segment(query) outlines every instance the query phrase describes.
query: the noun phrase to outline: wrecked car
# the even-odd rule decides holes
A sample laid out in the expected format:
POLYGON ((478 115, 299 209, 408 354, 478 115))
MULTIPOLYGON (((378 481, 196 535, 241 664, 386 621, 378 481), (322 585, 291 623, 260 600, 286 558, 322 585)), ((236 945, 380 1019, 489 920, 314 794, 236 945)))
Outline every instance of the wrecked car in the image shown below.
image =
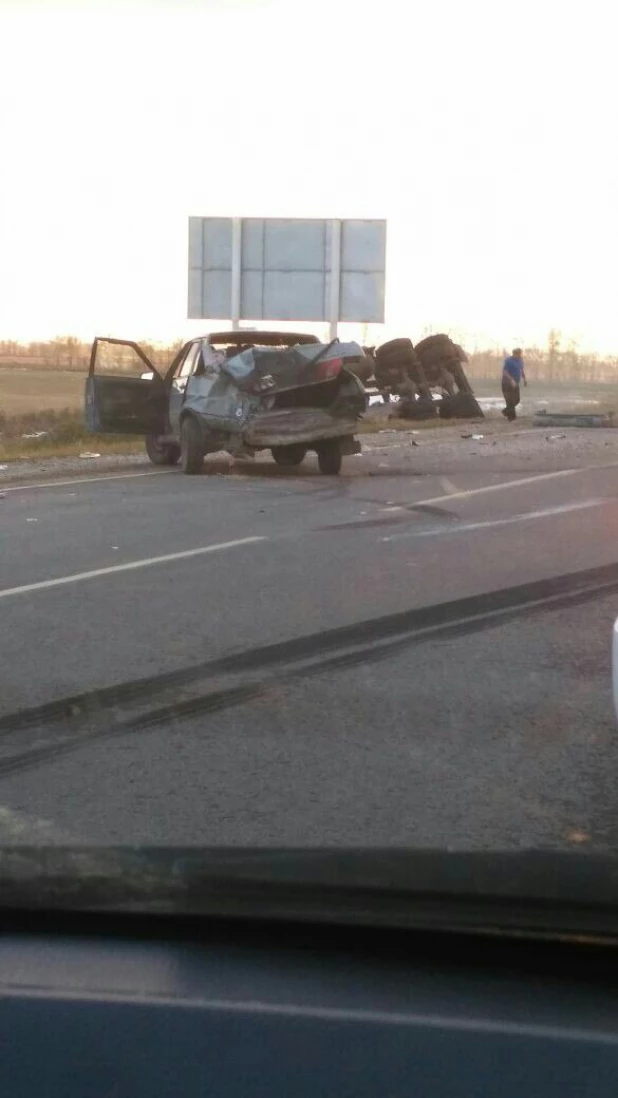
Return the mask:
POLYGON ((364 387, 353 371, 364 355, 357 343, 320 343, 314 335, 240 330, 193 339, 184 346, 164 374, 159 372, 140 346, 132 341, 99 337, 93 342, 85 396, 86 429, 93 433, 144 435, 148 458, 156 465, 173 465, 180 461, 185 474, 199 473, 206 453, 225 451, 238 458, 252 457, 257 451, 270 450, 277 465, 299 466, 308 451, 315 451, 321 473, 338 475, 343 456, 360 452, 360 444, 353 435, 368 403, 364 387))

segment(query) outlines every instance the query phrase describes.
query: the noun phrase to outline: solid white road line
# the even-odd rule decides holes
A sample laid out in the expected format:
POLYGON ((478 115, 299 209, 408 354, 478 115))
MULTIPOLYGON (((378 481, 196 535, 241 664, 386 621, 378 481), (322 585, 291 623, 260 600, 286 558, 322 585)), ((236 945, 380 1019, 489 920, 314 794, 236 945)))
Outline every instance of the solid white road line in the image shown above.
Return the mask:
POLYGON ((445 527, 434 528, 427 530, 409 531, 404 533, 381 537, 381 541, 388 542, 411 538, 443 536, 505 526, 532 520, 545 518, 600 506, 608 502, 607 499, 596 499, 577 503, 565 504, 537 511, 525 513, 498 519, 473 522, 463 522, 445 527))
POLYGON ((380 508, 381 511, 399 511, 413 509, 420 506, 435 505, 456 499, 465 499, 479 495, 524 486, 540 481, 575 475, 596 470, 615 467, 618 463, 608 463, 608 465, 562 470, 541 474, 537 474, 529 477, 495 483, 468 490, 456 490, 454 485, 445 477, 438 478, 447 493, 440 496, 422 499, 407 503, 380 508))
POLYGON ((462 490, 439 496, 411 502, 406 505, 409 509, 423 505, 434 505, 443 503, 450 500, 459 499, 466 499, 478 495, 514 488, 521 487, 538 482, 566 477, 606 468, 614 467, 617 463, 610 463, 606 466, 590 466, 585 468, 561 470, 493 484, 467 490, 462 490))
POLYGON ((0 479, 0 493, 4 493, 37 489, 46 489, 112 480, 129 479, 140 477, 169 475, 176 470, 149 470, 140 472, 113 474, 104 474, 92 477, 84 477, 40 483, 33 483, 13 485, 3 485, 0 479))
POLYGON ((85 581, 113 574, 136 570, 152 566, 194 557, 223 550, 269 540, 264 536, 253 536, 150 558, 146 558, 117 565, 6 589, 0 590, 0 599, 85 581))

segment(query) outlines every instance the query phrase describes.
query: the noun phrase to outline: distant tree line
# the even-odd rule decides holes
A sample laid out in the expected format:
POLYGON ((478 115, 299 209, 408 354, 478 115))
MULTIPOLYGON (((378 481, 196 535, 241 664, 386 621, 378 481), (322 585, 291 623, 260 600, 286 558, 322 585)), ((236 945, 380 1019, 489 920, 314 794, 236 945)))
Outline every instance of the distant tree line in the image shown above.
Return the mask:
MULTIPOLYGON (((602 356, 580 352, 574 341, 564 341, 560 331, 550 330, 546 347, 524 347, 525 360, 531 377, 546 381, 597 382, 618 380, 618 356, 602 356)), ((82 371, 87 370, 90 354, 90 345, 72 336, 64 336, 46 341, 25 343, 0 339, 0 367, 31 368, 82 371)), ((469 361, 468 373, 473 378, 499 378, 504 354, 512 349, 495 349, 468 351, 469 361)), ((146 340, 138 342, 157 367, 166 369, 184 341, 178 340, 168 345, 156 344, 146 340)))
MULTIPOLYGON (((567 341, 563 346, 563 339, 560 332, 553 330, 549 334, 546 347, 524 347, 525 362, 531 378, 548 381, 600 382, 618 380, 618 356, 604 356, 580 353, 574 341, 567 341)), ((504 354, 510 354, 511 348, 501 350, 497 349, 469 353, 469 366, 468 371, 471 377, 482 378, 494 378, 500 375, 504 354)))
MULTIPOLYGON (((14 366, 20 368, 62 370, 83 372, 87 370, 90 359, 91 344, 81 341, 75 337, 65 336, 46 341, 35 341, 26 343, 8 340, 0 340, 0 367, 14 366)), ((156 344, 144 340, 138 342, 155 366, 165 370, 184 342, 180 340, 168 345, 156 344)))

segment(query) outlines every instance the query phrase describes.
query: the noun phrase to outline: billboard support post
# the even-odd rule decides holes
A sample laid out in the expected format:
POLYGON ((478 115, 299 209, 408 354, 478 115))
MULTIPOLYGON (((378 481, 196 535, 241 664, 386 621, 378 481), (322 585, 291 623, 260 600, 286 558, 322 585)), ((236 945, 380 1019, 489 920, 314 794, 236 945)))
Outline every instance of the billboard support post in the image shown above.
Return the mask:
POLYGON ((331 251, 329 319, 330 330, 329 337, 331 341, 337 338, 340 309, 341 254, 341 221, 333 220, 331 226, 331 251))
POLYGON ((240 218, 232 218, 231 277, 231 318, 233 330, 238 330, 240 322, 241 298, 242 252, 242 222, 240 218))

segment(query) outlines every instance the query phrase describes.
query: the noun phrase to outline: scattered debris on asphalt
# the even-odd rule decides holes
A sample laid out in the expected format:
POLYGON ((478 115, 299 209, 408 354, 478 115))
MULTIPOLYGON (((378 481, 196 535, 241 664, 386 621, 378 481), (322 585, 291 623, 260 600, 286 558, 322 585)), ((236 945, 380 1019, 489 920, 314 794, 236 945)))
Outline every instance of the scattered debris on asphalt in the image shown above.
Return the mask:
POLYGON ((41 438, 47 435, 49 433, 46 431, 35 431, 35 432, 23 434, 21 436, 22 439, 33 440, 41 438))
POLYGON ((480 434, 467 433, 460 436, 464 439, 479 440, 484 439, 484 435, 480 434))
POLYGON ((83 452, 78 456, 83 459, 96 458, 100 458, 102 454, 93 452, 83 452))
POLYGON ((564 439, 567 437, 566 434, 562 433, 557 435, 546 436, 546 440, 549 441, 554 441, 564 439))

